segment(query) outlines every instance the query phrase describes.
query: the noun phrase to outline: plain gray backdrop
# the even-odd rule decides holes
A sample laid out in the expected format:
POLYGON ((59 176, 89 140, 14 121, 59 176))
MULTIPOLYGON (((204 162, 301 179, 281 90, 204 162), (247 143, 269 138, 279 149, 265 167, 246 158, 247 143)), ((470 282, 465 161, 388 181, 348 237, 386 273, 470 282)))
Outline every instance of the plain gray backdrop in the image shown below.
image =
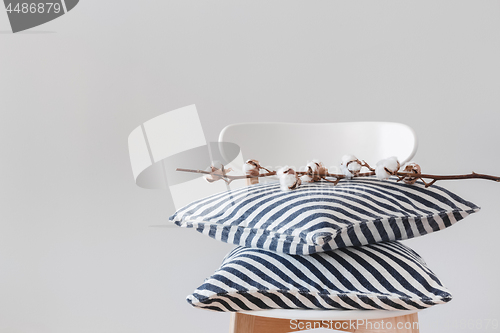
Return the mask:
MULTIPOLYGON (((226 332, 230 316, 191 308, 184 299, 212 273, 232 246, 215 241, 190 229, 150 227, 165 224, 173 209, 168 191, 142 190, 134 184, 127 150, 127 134, 146 120, 180 107, 196 103, 208 141, 216 140, 221 129, 230 123, 260 120, 298 122, 379 121, 403 122, 414 128, 421 142, 415 158, 427 173, 467 173, 471 171, 500 175, 499 134, 500 108, 500 1, 255 1, 175 1, 85 0, 63 17, 23 33, 11 34, 6 12, 0 8, 0 150, 1 154, 0 287, 0 333, 95 333, 226 332)), ((499 212, 500 184, 484 180, 465 180, 439 183, 482 207, 482 211, 443 231, 404 242, 418 251, 455 296, 451 303, 426 310, 420 314, 421 333, 485 331, 488 320, 499 320, 499 212), (484 329, 459 328, 471 324, 484 329)))

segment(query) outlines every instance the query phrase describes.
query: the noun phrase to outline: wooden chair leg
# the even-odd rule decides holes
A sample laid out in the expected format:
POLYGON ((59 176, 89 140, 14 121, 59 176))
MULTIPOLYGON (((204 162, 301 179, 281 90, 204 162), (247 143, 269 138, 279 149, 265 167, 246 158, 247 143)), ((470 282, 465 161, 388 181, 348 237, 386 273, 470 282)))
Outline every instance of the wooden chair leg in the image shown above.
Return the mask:
MULTIPOLYGON (((272 318, 255 316, 239 313, 231 313, 230 333, 285 333, 320 328, 328 328, 332 325, 331 329, 335 329, 335 323, 337 323, 337 327, 348 327, 350 321, 322 321, 300 320, 295 320, 272 318)), ((345 329, 344 332, 354 332, 354 330, 345 329)))
POLYGON ((373 320, 334 321, 326 320, 321 321, 299 320, 295 320, 272 318, 256 316, 239 313, 231 313, 230 333, 281 333, 296 332, 318 328, 333 329, 345 332, 360 333, 419 333, 417 313, 409 315, 373 320))
POLYGON ((230 325, 230 329, 229 333, 251 333, 255 332, 254 329, 254 324, 256 316, 248 315, 240 313, 233 313, 235 312, 231 313, 230 325))

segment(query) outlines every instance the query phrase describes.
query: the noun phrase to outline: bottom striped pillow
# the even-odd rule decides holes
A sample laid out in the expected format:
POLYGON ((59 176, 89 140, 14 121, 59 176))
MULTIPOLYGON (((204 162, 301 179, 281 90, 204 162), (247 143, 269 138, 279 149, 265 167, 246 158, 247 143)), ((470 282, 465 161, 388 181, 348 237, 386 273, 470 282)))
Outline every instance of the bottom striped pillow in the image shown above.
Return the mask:
POLYGON ((421 309, 450 301, 452 296, 436 276, 426 265, 422 258, 411 249, 398 242, 386 242, 376 244, 354 247, 348 247, 310 255, 291 255, 253 248, 238 247, 227 255, 220 268, 186 299, 192 306, 215 311, 230 311, 274 309, 367 309, 398 310, 421 309))

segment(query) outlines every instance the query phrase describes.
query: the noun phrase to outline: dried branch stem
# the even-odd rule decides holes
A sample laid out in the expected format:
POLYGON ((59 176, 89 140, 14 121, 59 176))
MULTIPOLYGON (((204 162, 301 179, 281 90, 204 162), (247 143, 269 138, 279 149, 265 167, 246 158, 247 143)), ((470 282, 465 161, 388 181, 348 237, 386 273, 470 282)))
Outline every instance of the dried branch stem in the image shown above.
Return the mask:
POLYGON ((439 180, 451 180, 472 179, 483 179, 495 181, 500 183, 500 177, 483 174, 480 174, 473 172, 471 174, 455 175, 436 175, 424 174, 412 172, 396 172, 395 175, 398 176, 399 180, 402 180, 407 177, 416 178, 422 180, 427 188, 439 180), (423 178, 428 179, 433 179, 430 183, 425 182, 423 178))
MULTIPOLYGON (((185 172, 198 173, 212 175, 221 178, 226 178, 230 180, 244 179, 249 178, 256 178, 272 176, 276 175, 276 171, 270 171, 266 173, 259 174, 258 176, 246 175, 239 176, 235 176, 216 174, 212 172, 208 171, 189 169, 177 168, 176 171, 185 172)), ((346 178, 346 176, 342 174, 318 173, 317 175, 322 178, 328 177, 340 179, 346 178)), ((363 177, 375 175, 375 172, 367 172, 365 173, 360 173, 354 177, 363 177)), ((299 175, 303 175, 307 174, 307 172, 295 172, 299 175)))
MULTIPOLYGON (((500 182, 500 177, 472 172, 471 174, 455 175, 438 175, 424 174, 412 172, 397 172, 393 174, 398 177, 398 181, 403 180, 406 178, 416 178, 421 180, 427 188, 439 180, 450 180, 473 179, 485 179, 500 182), (427 182, 423 179, 431 179, 431 182, 427 182)), ((229 182, 240 179, 254 178, 267 177, 276 175, 276 171, 271 171, 254 176, 250 175, 235 176, 231 176, 224 173, 221 174, 208 171, 188 169, 177 168, 176 171, 196 173, 211 175, 229 182)), ((320 173, 315 174, 326 181, 334 183, 335 185, 342 179, 346 178, 346 176, 342 174, 320 173), (326 179, 326 177, 335 178, 334 181, 326 179)), ((375 172, 371 171, 370 172, 360 173, 353 176, 355 177, 366 177, 375 175, 375 172)), ((303 175, 308 174, 308 172, 295 172, 299 175, 303 175)))

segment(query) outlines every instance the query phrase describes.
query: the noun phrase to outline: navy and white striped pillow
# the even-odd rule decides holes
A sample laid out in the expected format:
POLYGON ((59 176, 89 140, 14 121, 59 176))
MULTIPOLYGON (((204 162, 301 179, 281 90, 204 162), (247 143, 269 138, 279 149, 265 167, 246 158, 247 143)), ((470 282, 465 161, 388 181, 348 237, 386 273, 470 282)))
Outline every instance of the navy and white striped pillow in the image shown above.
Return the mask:
POLYGON ((350 247, 309 255, 290 255, 259 249, 238 247, 225 258, 220 268, 186 299, 192 306, 215 311, 242 311, 270 309, 323 309, 402 310, 421 309, 450 301, 452 296, 418 254, 409 248, 397 242, 386 242, 358 247, 350 247))
POLYGON ((400 183, 394 180, 382 181, 372 178, 365 179, 343 180, 337 186, 324 182, 306 184, 293 191, 285 192, 281 191, 278 183, 255 185, 236 190, 223 192, 192 203, 178 210, 169 220, 182 227, 189 227, 218 240, 247 247, 256 247, 291 254, 307 254, 326 251, 347 246, 355 246, 393 240, 400 240, 415 237, 446 228, 470 214, 479 210, 477 206, 438 186, 426 188, 421 182, 411 185, 400 183))

